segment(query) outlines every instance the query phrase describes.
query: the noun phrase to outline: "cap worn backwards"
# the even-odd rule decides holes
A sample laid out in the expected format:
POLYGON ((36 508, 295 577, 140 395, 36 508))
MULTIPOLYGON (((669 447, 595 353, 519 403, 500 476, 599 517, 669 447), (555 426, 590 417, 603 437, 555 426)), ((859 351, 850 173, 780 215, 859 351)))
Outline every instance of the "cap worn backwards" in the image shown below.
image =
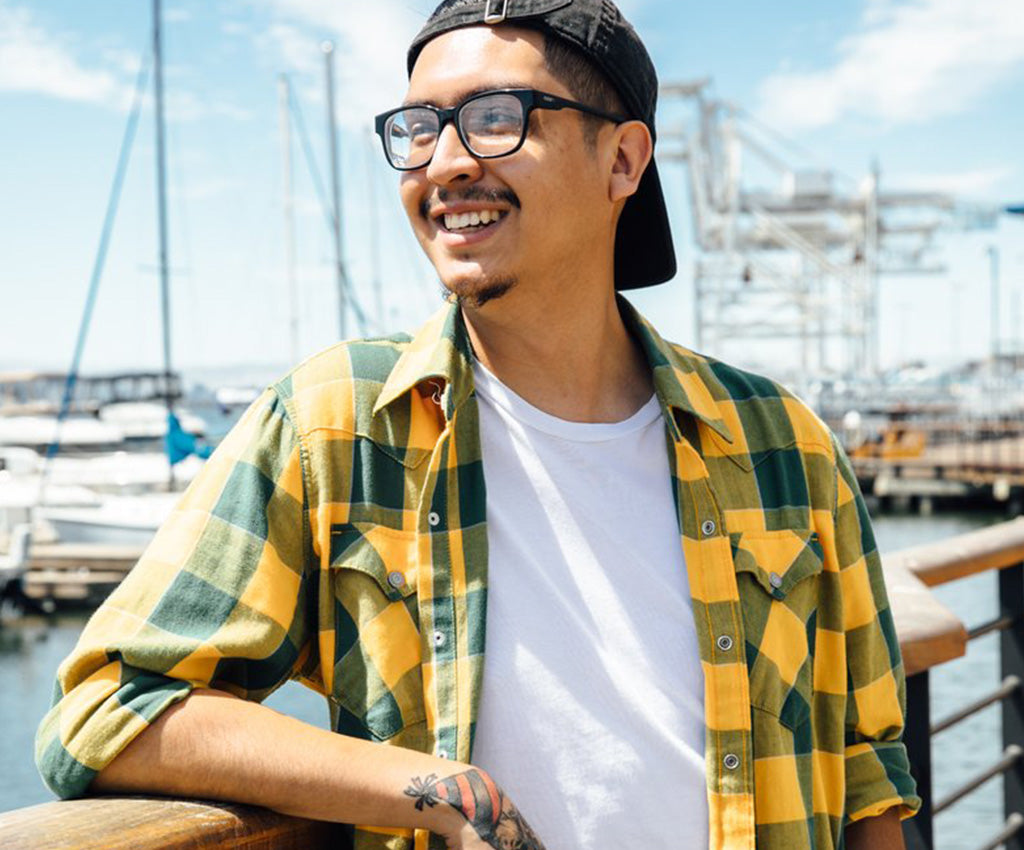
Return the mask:
MULTIPOLYGON (((611 0, 443 0, 414 39, 408 51, 407 66, 410 76, 424 45, 435 37, 461 27, 504 24, 536 29, 571 44, 604 73, 621 97, 630 117, 644 122, 655 138, 655 116, 658 88, 656 71, 648 52, 634 29, 611 0)), ((615 255, 615 285, 618 290, 643 287, 665 282, 676 274, 676 261, 664 198, 656 165, 653 158, 644 173, 637 191, 626 203, 618 224, 615 255)))

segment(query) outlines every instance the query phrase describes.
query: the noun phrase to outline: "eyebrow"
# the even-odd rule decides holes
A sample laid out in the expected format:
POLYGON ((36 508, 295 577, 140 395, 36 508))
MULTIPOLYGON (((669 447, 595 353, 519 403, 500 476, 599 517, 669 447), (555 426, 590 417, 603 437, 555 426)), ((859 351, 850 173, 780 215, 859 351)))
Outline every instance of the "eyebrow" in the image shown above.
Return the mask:
MULTIPOLYGON (((531 87, 518 80, 502 82, 493 82, 462 92, 456 99, 453 105, 461 103, 474 96, 488 92, 507 89, 531 89, 531 87)), ((437 108, 448 108, 435 100, 426 98, 415 100, 404 100, 400 106, 431 106, 437 108)))

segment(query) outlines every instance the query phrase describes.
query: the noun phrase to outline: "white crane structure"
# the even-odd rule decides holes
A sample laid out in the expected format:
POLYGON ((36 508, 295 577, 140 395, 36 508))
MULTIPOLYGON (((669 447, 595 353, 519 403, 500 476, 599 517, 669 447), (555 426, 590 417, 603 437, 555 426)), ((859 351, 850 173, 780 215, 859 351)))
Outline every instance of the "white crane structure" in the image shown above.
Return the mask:
POLYGON ((966 207, 948 195, 935 192, 881 192, 878 167, 859 183, 815 162, 810 154, 763 125, 737 105, 708 96, 709 78, 693 82, 668 84, 661 88, 662 102, 683 101, 692 114, 679 128, 667 126, 659 159, 686 162, 696 254, 693 272, 697 350, 744 362, 756 340, 787 340, 797 359, 787 357, 800 383, 824 376, 864 378, 878 373, 879 278, 882 274, 941 273, 946 269, 932 254, 939 229, 992 226, 999 211, 966 207))

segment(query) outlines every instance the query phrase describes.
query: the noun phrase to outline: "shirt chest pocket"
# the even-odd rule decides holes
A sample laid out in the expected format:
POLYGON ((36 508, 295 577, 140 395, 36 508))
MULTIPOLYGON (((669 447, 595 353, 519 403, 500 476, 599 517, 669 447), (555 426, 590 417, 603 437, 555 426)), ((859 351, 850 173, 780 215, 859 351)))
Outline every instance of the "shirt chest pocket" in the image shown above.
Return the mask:
POLYGON ((425 719, 421 661, 421 642, 418 624, 416 533, 365 523, 348 523, 332 526, 330 567, 334 601, 335 656, 334 661, 334 689, 330 696, 334 723, 339 732, 409 745, 411 729, 425 719))
POLYGON ((746 638, 751 705, 778 717, 785 725, 794 730, 809 718, 813 675, 813 663, 820 582, 823 565, 821 545, 816 533, 811 530, 786 530, 767 532, 745 532, 730 534, 746 638))

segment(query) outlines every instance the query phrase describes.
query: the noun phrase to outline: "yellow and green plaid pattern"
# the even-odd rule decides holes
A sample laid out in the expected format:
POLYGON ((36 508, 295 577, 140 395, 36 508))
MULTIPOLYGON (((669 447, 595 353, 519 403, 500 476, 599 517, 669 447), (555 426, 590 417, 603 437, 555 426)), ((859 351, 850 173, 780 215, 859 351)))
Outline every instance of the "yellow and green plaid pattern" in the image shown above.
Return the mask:
MULTIPOLYGON (((197 687, 214 687, 258 701, 292 677, 326 695, 337 732, 470 761, 484 652, 487 559, 484 482, 469 341, 458 308, 448 304, 416 335, 342 343, 308 360, 262 395, 215 453, 131 573, 92 618, 59 673, 55 701, 37 733, 37 762, 46 781, 62 798, 85 794, 93 777, 162 711, 197 687)), ((649 360, 664 413, 675 496, 705 679, 706 751, 711 850, 838 848, 844 823, 898 806, 906 816, 920 806, 902 743, 904 684, 902 665, 868 517, 848 462, 827 429, 800 401, 773 382, 666 343, 623 299, 620 310, 649 360)), ((356 850, 442 848, 428 833, 353 827, 349 833, 356 850)))

